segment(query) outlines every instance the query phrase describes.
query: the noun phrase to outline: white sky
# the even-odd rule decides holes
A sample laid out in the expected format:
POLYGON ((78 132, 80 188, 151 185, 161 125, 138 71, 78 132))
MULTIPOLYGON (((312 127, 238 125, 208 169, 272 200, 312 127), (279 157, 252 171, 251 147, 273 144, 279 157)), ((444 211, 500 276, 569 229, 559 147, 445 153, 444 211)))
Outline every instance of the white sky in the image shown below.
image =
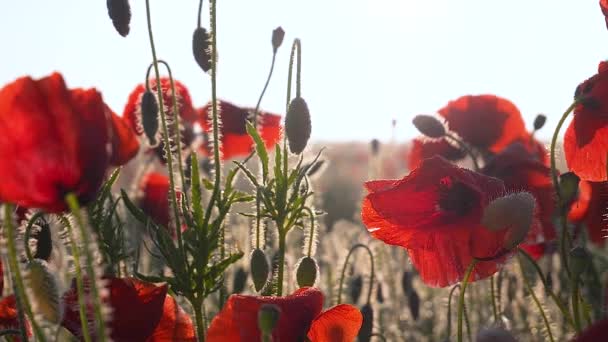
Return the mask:
MULTIPOLYGON (((597 0, 259 0, 220 0, 218 4, 219 20, 219 96, 242 105, 254 106, 264 83, 271 60, 271 30, 280 25, 286 30, 286 40, 279 52, 277 70, 261 107, 283 114, 289 48, 293 38, 301 37, 303 46, 303 94, 313 114, 313 138, 320 140, 367 140, 372 138, 389 139, 391 119, 398 119, 397 138, 404 140, 417 134, 410 122, 415 114, 434 112, 450 100, 465 94, 493 93, 511 99, 521 109, 529 126, 538 112, 547 113, 548 122, 540 137, 548 138, 560 114, 570 103, 576 85, 596 72, 598 62, 606 58, 608 47, 608 33, 597 0)), ((63 73, 70 87, 95 87, 101 90, 107 103, 120 114, 129 93, 136 84, 143 82, 147 65, 151 60, 145 21, 145 1, 131 0, 133 15, 130 35, 124 39, 116 33, 107 15, 106 0, 0 0, 0 35, 1 47, 0 86, 23 75, 44 76, 55 70, 63 73)), ((206 104, 210 97, 210 78, 201 72, 191 56, 191 36, 196 24, 197 0, 152 0, 152 13, 158 56, 170 63, 177 79, 188 85, 196 105, 206 104)), ((205 0, 204 24, 208 27, 207 4, 205 0)))

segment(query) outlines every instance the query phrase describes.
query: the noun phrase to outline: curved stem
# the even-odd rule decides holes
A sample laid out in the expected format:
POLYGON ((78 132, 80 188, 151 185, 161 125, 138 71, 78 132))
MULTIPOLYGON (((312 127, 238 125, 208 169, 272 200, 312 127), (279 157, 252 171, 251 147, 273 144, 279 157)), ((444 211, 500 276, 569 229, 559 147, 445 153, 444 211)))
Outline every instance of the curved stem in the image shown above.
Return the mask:
POLYGON ((255 128, 257 128, 258 121, 257 119, 260 106, 263 98, 267 89, 272 76, 275 64, 276 56, 276 52, 274 52, 273 55, 270 70, 264 86, 257 103, 255 108, 253 122, 255 128))
POLYGON ((33 226, 37 220, 43 217, 44 213, 42 212, 36 212, 30 219, 26 227, 24 235, 24 247, 26 255, 28 261, 32 261, 33 257, 29 244, 29 242, 31 235, 31 230, 33 226))
POLYGON ((474 169, 475 171, 479 171, 480 167, 477 160, 477 156, 473 153, 472 149, 464 142, 458 138, 448 133, 446 133, 445 137, 449 140, 453 141, 465 151, 467 155, 469 155, 473 163, 474 169))
POLYGON ((520 268, 521 274, 525 285, 528 291, 532 297, 540 313, 546 328, 550 341, 555 342, 551 329, 550 324, 546 315, 539 300, 536 295, 530 283, 525 274, 525 273, 521 257, 522 256, 518 255, 518 261, 520 268))
POLYGON ((582 329, 581 326, 581 320, 579 302, 580 304, 579 297, 579 282, 577 278, 573 278, 571 282, 572 282, 571 301, 573 314, 574 326, 577 333, 580 333, 582 329))
POLYGON ((449 293, 448 300, 447 320, 447 333, 448 339, 451 335, 451 306, 453 294, 456 289, 461 289, 461 288, 460 284, 455 284, 452 288, 449 293))
POLYGON ((283 285, 284 269, 285 256, 286 242, 286 234, 280 226, 279 232, 278 261, 277 285, 277 296, 282 296, 283 285))
POLYGON ((559 201, 563 200, 562 199, 561 193, 558 180, 558 175, 556 167, 555 152, 556 145, 559 132, 569 114, 572 112, 578 103, 576 99, 567 109, 562 115, 557 125, 552 137, 550 148, 550 162, 551 174, 554 187, 559 201))
POLYGON ((495 286, 494 275, 490 276, 490 293, 492 306, 494 317, 495 322, 498 322, 499 318, 498 317, 498 310, 495 295, 495 286))
POLYGON ((458 319, 457 334, 458 342, 462 342, 463 338, 462 323, 463 325, 463 311, 465 303, 465 295, 466 289, 468 285, 470 276, 471 276, 477 261, 476 259, 473 259, 469 265, 466 271, 463 279, 461 283, 461 288, 459 296, 458 311, 458 319))
POLYGON ((197 23, 197 27, 201 27, 202 11, 203 4, 203 0, 200 0, 199 3, 198 10, 197 23))
POLYGON ((315 239, 315 216, 313 210, 305 206, 304 210, 305 210, 309 213, 311 224, 310 230, 310 234, 308 244, 307 256, 311 258, 313 244, 315 239))
POLYGON ((370 304, 371 297, 374 281, 375 270, 374 265, 374 259, 373 254, 370 248, 366 245, 360 243, 353 246, 348 253, 343 266, 341 274, 338 292, 337 300, 337 304, 341 304, 341 298, 343 286, 345 275, 346 267, 350 258, 354 251, 360 248, 364 249, 368 252, 370 259, 371 266, 370 277, 370 284, 368 290, 367 300, 366 303, 370 304))
POLYGON ((291 93, 292 79, 293 65, 296 52, 297 52, 297 63, 296 86, 296 97, 300 97, 301 93, 301 43, 299 39, 295 39, 292 45, 289 64, 288 79, 287 93, 286 110, 287 113, 291 99, 291 93))

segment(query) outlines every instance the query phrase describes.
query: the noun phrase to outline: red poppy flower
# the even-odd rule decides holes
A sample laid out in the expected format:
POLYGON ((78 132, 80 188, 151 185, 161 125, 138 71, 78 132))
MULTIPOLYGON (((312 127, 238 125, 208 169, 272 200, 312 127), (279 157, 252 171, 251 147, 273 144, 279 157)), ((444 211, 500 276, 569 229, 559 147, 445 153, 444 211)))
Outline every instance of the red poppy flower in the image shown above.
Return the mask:
POLYGON ((520 247, 531 256, 534 260, 538 260, 539 259, 544 255, 547 248, 546 243, 539 243, 535 244, 522 244, 520 247))
POLYGON ((349 342, 354 340, 362 323, 362 317, 360 311, 353 306, 344 304, 336 306, 322 313, 323 297, 321 290, 314 288, 303 288, 286 297, 260 297, 240 295, 231 295, 221 312, 214 318, 207 332, 207 342, 237 342, 260 341, 260 331, 258 327, 258 311, 263 304, 275 304, 281 311, 278 322, 273 332, 273 341, 300 341, 306 336, 312 342, 349 342))
MULTIPOLYGON (((169 200, 170 178, 164 174, 152 172, 145 176, 142 184, 143 196, 141 203, 142 210, 154 220, 158 224, 164 227, 170 227, 170 211, 171 209, 169 200)), ((181 198, 181 192, 177 191, 177 196, 178 202, 181 198)), ((171 229, 172 236, 175 237, 175 232, 172 226, 171 229)), ((182 228, 183 231, 188 226, 184 225, 182 228)))
POLYGON ((608 28, 608 0, 601 0, 599 1, 600 7, 605 18, 605 20, 607 28, 608 28))
MULTIPOLYGON (((231 159, 235 157, 249 154, 252 150, 253 141, 246 132, 246 123, 249 119, 249 113, 254 110, 246 108, 242 108, 226 101, 219 101, 218 107, 221 123, 221 150, 223 159, 231 159)), ((281 136, 281 116, 264 112, 258 112, 258 129, 261 137, 268 149, 273 147, 279 140, 281 136)), ((211 121, 211 102, 204 107, 199 109, 199 123, 204 131, 209 134, 212 132, 211 121)), ((202 152, 209 155, 209 144, 203 144, 202 148, 202 152)))
POLYGON ((111 165, 117 166, 126 164, 129 161, 136 155, 139 150, 139 142, 136 136, 127 123, 123 118, 118 116, 114 113, 106 105, 106 110, 110 112, 111 117, 112 131, 111 141, 112 145, 112 152, 110 161, 111 165))
POLYGON ((603 246, 608 236, 608 182, 593 182, 581 181, 579 184, 579 193, 576 201, 571 205, 568 218, 572 222, 585 225, 591 241, 596 244, 603 246))
MULTIPOLYGON (((123 112, 123 117, 129 122, 132 129, 140 136, 144 134, 142 122, 141 104, 142 96, 146 89, 145 84, 140 84, 130 94, 126 105, 123 112)), ((189 123, 195 122, 197 118, 197 114, 193 107, 191 98, 188 90, 181 82, 174 80, 177 105, 177 109, 180 117, 184 122, 189 123)), ((173 101, 170 79, 166 77, 160 78, 161 90, 163 97, 163 104, 168 117, 174 116, 173 101)), ((152 77, 149 81, 150 85, 150 89, 156 97, 157 93, 156 80, 152 77)))
MULTIPOLYGON (((0 299, 0 329, 4 330, 7 329, 20 329, 17 307, 15 295, 11 295, 0 299)), ((28 337, 31 337, 32 335, 31 327, 28 321, 26 319, 26 329, 28 337)), ((14 338, 13 341, 21 341, 21 338, 14 338)))
POLYGON ((608 62, 600 62, 598 69, 598 73, 578 86, 575 95, 579 99, 579 103, 574 110, 574 116, 564 135, 564 150, 568 168, 584 180, 598 182, 608 180, 607 173, 608 135, 608 83, 608 62))
MULTIPOLYGON (((388 244, 401 246, 407 249, 414 265, 418 270, 423 281, 430 286, 444 287, 462 280, 465 270, 474 258, 489 258, 502 254, 507 233, 506 229, 493 232, 480 224, 485 206, 492 200, 505 194, 505 189, 502 181, 454 165, 440 157, 433 157, 423 161, 420 167, 414 170, 407 176, 400 180, 381 180, 367 182, 365 185, 369 192, 362 204, 362 220, 372 235, 388 244)), ((496 260, 479 262, 475 267, 471 281, 488 277, 496 272, 497 266, 504 258, 497 258, 496 260)))
POLYGON ((153 333, 145 342, 163 342, 167 341, 178 342, 195 342, 196 340, 194 325, 190 317, 177 303, 174 298, 169 295, 167 295, 164 302, 163 313, 159 323, 153 333))
POLYGON ((423 160, 435 156, 440 156, 451 161, 455 161, 463 159, 466 155, 466 152, 452 145, 443 139, 437 140, 429 140, 422 138, 417 138, 412 141, 410 149, 407 155, 407 164, 409 169, 412 170, 416 168, 421 164, 423 160))
POLYGON ((55 73, 38 81, 26 76, 7 85, 0 90, 0 172, 0 201, 16 203, 21 206, 32 208, 40 208, 52 212, 60 212, 66 208, 64 198, 67 193, 75 193, 83 204, 95 198, 97 191, 101 184, 110 160, 108 147, 111 125, 100 93, 93 89, 87 90, 80 89, 68 90, 61 74, 55 73))
POLYGON ((596 322, 592 325, 588 327, 574 338, 571 342, 593 342, 604 341, 608 340, 608 320, 604 319, 596 322))
POLYGON ((491 151, 496 153, 515 140, 526 134, 525 125, 519 110, 513 103, 506 99, 493 95, 467 95, 450 102, 438 112, 445 118, 451 131, 456 132, 464 141, 477 148, 491 151))
POLYGON ((517 142, 511 145, 488 161, 481 172, 487 175, 501 179, 504 183, 507 191, 512 192, 524 190, 530 192, 536 199, 538 211, 538 217, 542 226, 542 230, 531 229, 528 238, 528 242, 535 243, 552 240, 556 238, 555 228, 553 224, 553 214, 556 206, 554 189, 550 175, 550 168, 546 166, 539 160, 537 155, 530 152, 526 145, 517 142))
MULTIPOLYGON (((110 278, 106 287, 110 295, 105 299, 112 308, 112 318, 108 325, 110 329, 112 340, 130 342, 145 341, 151 336, 161 321, 164 313, 163 307, 167 293, 167 285, 157 285, 141 281, 134 278, 110 278)), ((63 295, 64 307, 64 317, 61 324, 76 337, 82 338, 81 324, 80 320, 78 298, 75 281, 74 281, 71 288, 63 295)), ((92 309, 90 305, 86 316, 90 317, 89 323, 94 322, 92 309)), ((91 325, 89 332, 94 334, 95 330, 91 325)))

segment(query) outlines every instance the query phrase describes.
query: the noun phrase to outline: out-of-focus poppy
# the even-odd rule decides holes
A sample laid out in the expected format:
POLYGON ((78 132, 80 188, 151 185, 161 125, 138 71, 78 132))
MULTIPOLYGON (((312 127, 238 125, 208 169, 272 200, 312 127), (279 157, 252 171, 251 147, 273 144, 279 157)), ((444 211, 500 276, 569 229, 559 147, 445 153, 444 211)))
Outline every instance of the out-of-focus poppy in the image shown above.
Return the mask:
POLYGON ((581 181, 579 184, 579 191, 577 199, 572 204, 567 218, 572 222, 585 225, 590 239, 594 243, 603 246, 608 236, 608 182, 593 182, 581 181))
MULTIPOLYGON (((372 235, 388 244, 400 246, 406 248, 414 265, 418 270, 423 281, 430 286, 444 287, 462 280, 465 270, 474 258, 492 258, 502 254, 508 230, 491 231, 480 224, 484 209, 492 200, 506 194, 503 182, 498 179, 455 166, 441 157, 433 157, 423 161, 421 165, 401 180, 381 180, 366 182, 365 186, 369 192, 362 204, 362 220, 372 235)), ((478 280, 496 273, 498 263, 504 261, 504 257, 499 257, 489 261, 480 261, 475 267, 470 280, 478 280)))
POLYGON ((493 95, 467 95, 451 101, 444 107, 438 111, 446 120, 451 131, 455 132, 466 142, 476 148, 497 153, 509 144, 526 134, 525 124, 518 108, 509 100, 493 95))
MULTIPOLYGON (((11 295, 0 299, 0 329, 20 329, 17 307, 16 299, 15 295, 11 295)), ((26 320, 26 330, 28 337, 32 337, 31 325, 30 327, 29 321, 26 320)), ((15 341, 20 341, 22 340, 16 337, 8 340, 15 341)))
POLYGON ((114 113, 106 105, 106 110, 110 113, 111 117, 112 131, 111 140, 112 148, 112 152, 110 161, 111 165, 117 166, 125 164, 135 156, 139 150, 140 145, 137 137, 123 118, 118 116, 114 113))
POLYGON ((604 341, 608 340, 608 320, 604 319, 596 322, 592 325, 588 327, 574 338, 571 342, 593 342, 604 341))
POLYGON ((537 260, 541 258, 545 253, 547 248, 546 243, 542 242, 544 243, 528 244, 522 244, 520 247, 526 252, 535 260, 537 260))
MULTIPOLYGON (((167 294, 167 285, 156 285, 133 278, 109 278, 106 285, 109 295, 105 299, 107 305, 111 306, 112 310, 111 320, 108 324, 112 341, 162 341, 158 338, 164 336, 181 336, 183 339, 174 339, 170 341, 191 341, 194 329, 189 318, 185 318, 182 310, 167 294)), ((64 307, 64 315, 62 325, 78 338, 82 338, 78 300, 75 280, 71 288, 63 295, 64 307)), ((87 317, 93 317, 92 307, 89 305, 87 317)), ((93 322, 87 322, 90 326, 89 332, 94 333, 93 322)), ((86 280, 84 285, 88 285, 86 280)), ((88 292, 88 287, 84 288, 88 292)))
POLYGON ((68 193, 74 193, 83 205, 94 198, 102 182, 110 161, 110 134, 112 130, 110 119, 100 93, 93 89, 85 90, 81 89, 69 90, 60 74, 55 73, 38 81, 28 77, 20 78, 0 89, 0 173, 0 201, 16 203, 21 206, 32 208, 40 208, 52 212, 59 212, 66 209, 64 198, 68 193))
MULTIPOLYGON (((141 201, 142 210, 154 220, 158 224, 171 230, 171 233, 174 237, 175 233, 173 227, 170 227, 170 208, 169 197, 170 181, 168 176, 164 174, 155 172, 151 172, 143 177, 143 182, 141 187, 143 192, 143 197, 141 201)), ((182 193, 178 191, 176 195, 178 200, 181 200, 182 193)), ((185 225, 182 229, 186 228, 185 225)))
POLYGON ((463 159, 466 155, 465 151, 452 145, 443 139, 437 140, 432 140, 421 138, 417 138, 412 141, 409 151, 407 153, 407 165, 410 170, 413 170, 421 164, 423 160, 435 156, 440 156, 451 161, 457 161, 463 159))
MULTIPOLYGON (((253 142, 246 130, 246 122, 251 119, 249 114, 254 110, 246 108, 243 108, 226 101, 218 101, 218 108, 221 125, 220 132, 222 159, 231 159, 240 156, 246 155, 252 151, 253 142)), ((271 148, 280 140, 281 134, 281 116, 264 112, 258 112, 258 131, 267 148, 271 148)), ((198 111, 200 125, 209 138, 212 130, 211 123, 212 104, 209 103, 198 111)), ((208 155, 210 154, 210 145, 207 143, 202 145, 202 152, 208 155)))
POLYGON ((599 2, 601 10, 605 18, 605 20, 607 28, 608 28, 608 0, 600 0, 599 2))
POLYGON ((358 309, 350 305, 344 304, 338 305, 322 313, 323 301, 323 294, 318 288, 301 288, 288 297, 260 297, 240 295, 231 295, 221 312, 214 318, 207 332, 207 342, 234 342, 257 341, 261 338, 257 317, 261 306, 265 304, 274 304, 280 309, 279 319, 275 328, 272 333, 273 341, 300 341, 306 337, 313 342, 349 342, 354 340, 362 323, 362 315, 358 309))
POLYGON ((550 168, 546 166, 539 160, 537 155, 529 150, 525 145, 518 142, 510 145, 500 153, 491 158, 481 171, 484 174, 501 179, 504 183, 507 191, 512 192, 524 190, 530 192, 535 198, 537 203, 538 215, 542 225, 542 231, 531 229, 529 239, 532 244, 555 239, 556 235, 553 223, 553 216, 556 206, 554 189, 550 175, 550 168))
POLYGON ((598 73, 577 86, 575 96, 579 102, 574 109, 574 116, 564 135, 564 150, 568 168, 584 180, 598 182, 607 181, 608 129, 608 62, 600 62, 598 69, 598 73))

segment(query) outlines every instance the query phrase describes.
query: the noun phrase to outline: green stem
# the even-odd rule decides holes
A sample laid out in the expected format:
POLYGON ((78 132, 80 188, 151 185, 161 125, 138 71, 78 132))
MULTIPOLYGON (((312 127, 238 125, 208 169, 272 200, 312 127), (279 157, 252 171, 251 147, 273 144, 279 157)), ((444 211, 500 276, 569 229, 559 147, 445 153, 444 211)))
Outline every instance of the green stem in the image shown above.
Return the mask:
POLYGON ((492 306, 494 317, 494 321, 498 323, 499 318, 498 317, 498 312, 495 295, 495 285, 494 276, 490 276, 490 293, 492 306))
POLYGON ((310 234, 308 243, 307 256, 311 258, 312 252, 312 248, 314 243, 315 237, 315 216, 313 210, 307 207, 305 207, 305 209, 308 213, 310 218, 310 226, 311 224, 310 230, 310 234))
POLYGON ((551 175, 554 187, 559 201, 561 201, 562 198, 558 180, 558 174, 556 166, 555 151, 558 136, 560 130, 569 114, 572 112, 578 103, 576 99, 567 109, 562 115, 557 125, 552 137, 550 148, 550 161, 551 175))
POLYGON ((477 156, 473 153, 472 149, 464 142, 458 138, 452 135, 448 134, 446 134, 446 138, 456 143, 461 148, 465 151, 467 155, 469 155, 473 163, 474 169, 475 171, 479 171, 480 167, 477 160, 477 156))
POLYGON ((582 331, 581 324, 580 310, 579 303, 580 303, 579 298, 579 282, 577 278, 573 278, 571 282, 572 287, 571 296, 572 309, 573 313, 574 325, 576 332, 579 333, 582 331))
POLYGON ((272 76, 275 64, 276 56, 276 51, 273 55, 270 70, 264 86, 257 103, 255 108, 253 122, 255 128, 257 128, 258 121, 257 119, 260 106, 263 98, 267 89, 272 76))
POLYGON ((97 285, 97 278, 95 274, 94 257, 89 247, 94 243, 90 239, 89 232, 86 228, 84 220, 81 214, 81 210, 76 196, 72 192, 66 196, 66 201, 73 215, 76 220, 84 247, 85 264, 87 273, 89 280, 90 291, 94 301, 93 303, 97 329, 97 339, 100 341, 106 341, 106 331, 105 320, 102 311, 102 300, 97 285))
POLYGON ((540 313, 546 328, 550 341, 555 342, 551 329, 550 324, 541 304, 534 291, 530 283, 525 274, 522 260, 520 255, 518 255, 518 260, 522 277, 526 288, 532 297, 540 313))
POLYGON ((284 267, 285 260, 286 242, 286 233, 280 225, 279 227, 279 239, 278 262, 277 285, 277 296, 282 296, 283 287, 284 267))
POLYGON ((195 317, 197 336, 199 342, 205 342, 205 335, 206 331, 204 321, 204 316, 202 306, 202 300, 198 299, 192 299, 191 302, 193 306, 195 317))
POLYGON ((458 342, 462 342, 463 338, 463 331, 462 327, 463 323, 463 310, 465 303, 465 294, 469 281, 471 275, 478 260, 473 259, 469 265, 466 271, 463 279, 461 283, 461 287, 459 296, 458 311, 457 316, 458 314, 458 319, 457 334, 458 342))
POLYGON ((24 237, 24 247, 28 261, 32 261, 33 257, 29 244, 29 242, 31 235, 31 230, 38 219, 42 218, 44 214, 43 212, 36 212, 30 219, 26 227, 24 237))
POLYGON ((345 276, 346 269, 349 260, 354 251, 360 248, 364 249, 367 251, 370 258, 371 267, 370 276, 370 282, 368 290, 367 299, 366 303, 369 304, 371 300, 371 296, 374 282, 375 271, 374 260, 373 254, 370 248, 366 245, 360 243, 353 246, 349 251, 343 265, 339 284, 337 300, 337 304, 341 304, 341 298, 345 276))
POLYGON ((92 342, 88 326, 86 296, 84 289, 84 284, 80 258, 80 250, 76 241, 72 226, 68 219, 64 217, 59 217, 66 228, 72 251, 72 256, 74 260, 74 264, 77 293, 78 294, 79 312, 83 339, 87 342, 92 342))

